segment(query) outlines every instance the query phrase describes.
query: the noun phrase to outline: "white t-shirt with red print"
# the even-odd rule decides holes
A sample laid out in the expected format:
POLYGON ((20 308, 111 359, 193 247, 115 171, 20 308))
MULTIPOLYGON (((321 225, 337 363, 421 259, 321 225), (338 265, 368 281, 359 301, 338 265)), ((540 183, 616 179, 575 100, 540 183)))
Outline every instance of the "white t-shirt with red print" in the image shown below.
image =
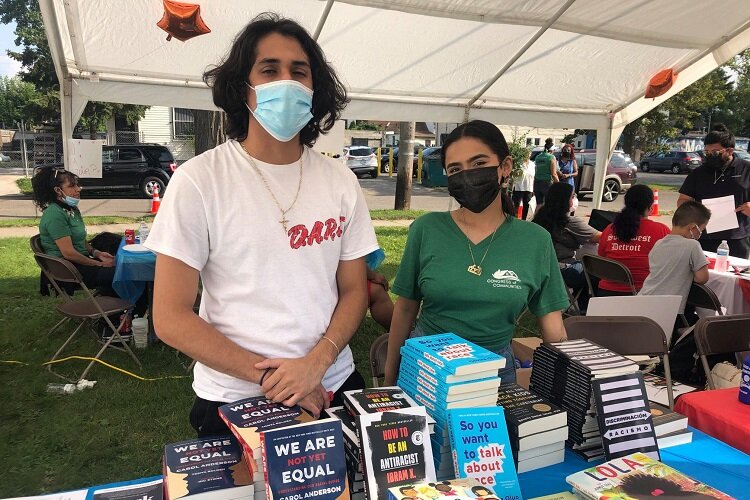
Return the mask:
MULTIPOLYGON (((649 272, 649 263, 648 256, 651 250, 658 241, 670 233, 670 228, 661 223, 650 220, 642 217, 637 234, 631 241, 621 242, 613 231, 612 224, 608 225, 602 233, 598 246, 598 255, 616 260, 627 267, 631 272, 636 290, 640 290, 649 272)), ((628 286, 606 280, 601 280, 598 286, 602 289, 621 292, 632 292, 628 286)))
MULTIPOLYGON (((294 199, 299 179, 299 162, 287 165, 273 165, 254 160, 268 183, 268 188, 238 143, 231 140, 190 160, 178 168, 170 181, 146 244, 153 251, 173 257, 199 271, 204 286, 199 315, 238 345, 267 358, 292 358, 304 356, 314 347, 326 330, 338 301, 336 273, 340 261, 360 258, 379 248, 364 197, 354 174, 340 162, 306 148, 302 157, 302 182, 297 201, 286 214, 288 232, 281 225, 282 214, 270 194, 269 187, 283 209, 289 207, 294 199)), ((197 396, 211 401, 228 402, 262 394, 261 387, 196 363, 193 386, 197 396)), ((346 346, 324 376, 323 385, 329 391, 336 391, 354 370, 352 351, 346 346)))

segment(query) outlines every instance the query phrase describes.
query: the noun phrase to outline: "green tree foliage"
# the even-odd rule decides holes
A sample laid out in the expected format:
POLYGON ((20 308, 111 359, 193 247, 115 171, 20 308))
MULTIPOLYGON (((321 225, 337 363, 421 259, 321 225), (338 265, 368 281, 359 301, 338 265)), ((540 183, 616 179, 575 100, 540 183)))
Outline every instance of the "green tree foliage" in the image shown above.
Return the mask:
POLYGON ((6 77, 0 77, 0 128, 15 128, 21 120, 26 120, 29 126, 35 125, 34 121, 28 122, 29 117, 37 116, 47 105, 45 95, 38 92, 35 86, 29 82, 25 82, 17 77, 6 77))
MULTIPOLYGON (((24 119, 33 124, 60 121, 59 86, 39 7, 38 0, 1 0, 0 5, 0 23, 16 22, 15 42, 21 49, 17 51, 7 50, 8 56, 20 62, 22 66, 19 76, 22 81, 33 84, 37 94, 33 104, 24 108, 24 119)), ((103 130, 107 120, 116 114, 124 117, 129 124, 133 123, 143 116, 147 107, 109 103, 90 102, 86 107, 81 122, 86 129, 93 133, 103 130)))
POLYGON ((513 165, 511 175, 511 179, 516 180, 520 178, 522 174, 523 165, 531 151, 531 147, 526 145, 526 134, 520 135, 516 135, 514 132, 512 139, 508 144, 510 153, 513 159, 513 165))

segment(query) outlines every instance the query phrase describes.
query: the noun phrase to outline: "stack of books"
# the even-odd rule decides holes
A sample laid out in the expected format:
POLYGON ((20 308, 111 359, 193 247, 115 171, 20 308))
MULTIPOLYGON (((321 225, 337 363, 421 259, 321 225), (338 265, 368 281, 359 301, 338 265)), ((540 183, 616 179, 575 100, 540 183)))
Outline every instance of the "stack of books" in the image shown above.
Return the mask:
POLYGON ((624 457, 615 459, 568 476, 566 480, 574 489, 575 494, 584 499, 616 498, 620 499, 643 498, 662 498, 666 499, 685 498, 708 498, 732 500, 732 497, 703 483, 699 482, 668 466, 641 453, 635 453, 624 457))
POLYGON ((653 424, 659 449, 662 449, 682 444, 691 443, 693 434, 688 428, 688 418, 685 416, 657 403, 650 403, 650 410, 653 420, 653 424))
POLYGON ((501 382, 497 371, 505 367, 506 359, 452 333, 409 338, 402 348, 398 385, 418 403, 424 406, 435 421, 435 431, 432 436, 432 449, 438 479, 451 479, 454 473, 448 428, 448 410, 454 408, 467 408, 492 407, 496 405, 497 389, 501 382))
MULTIPOLYGON (((346 447, 348 470, 353 498, 363 497, 366 491, 364 477, 365 468, 361 445, 361 441, 357 423, 360 416, 385 412, 403 410, 410 411, 420 406, 403 389, 397 386, 391 386, 357 390, 345 391, 342 396, 344 406, 326 409, 327 415, 342 421, 346 447)), ((429 432, 434 432, 435 420, 428 415, 426 420, 429 432)))
POLYGON ((266 498, 266 480, 263 466, 261 446, 261 433, 266 430, 312 421, 314 417, 298 406, 288 407, 270 400, 263 396, 248 398, 221 406, 218 410, 220 416, 240 443, 244 457, 244 462, 250 472, 255 493, 255 500, 266 498))
POLYGON ((530 388, 532 392, 551 402, 567 412, 568 434, 567 446, 587 461, 603 458, 604 452, 596 414, 596 407, 592 391, 592 380, 638 371, 638 366, 631 360, 587 340, 576 340, 558 343, 545 343, 535 350, 530 388))
POLYGON ((516 467, 518 473, 525 472, 563 462, 565 443, 568 437, 567 413, 543 398, 530 392, 516 384, 502 384, 498 391, 497 406, 503 408, 516 467))
POLYGON ((253 483, 250 469, 244 461, 241 446, 234 437, 229 435, 211 438, 195 439, 166 445, 163 460, 164 499, 174 500, 186 497, 198 499, 203 498, 214 500, 255 499, 253 483))
POLYGON ((348 481, 349 481, 351 497, 354 500, 364 500, 365 496, 365 487, 360 443, 354 419, 343 406, 329 408, 324 410, 327 417, 338 419, 342 422, 342 426, 348 481))

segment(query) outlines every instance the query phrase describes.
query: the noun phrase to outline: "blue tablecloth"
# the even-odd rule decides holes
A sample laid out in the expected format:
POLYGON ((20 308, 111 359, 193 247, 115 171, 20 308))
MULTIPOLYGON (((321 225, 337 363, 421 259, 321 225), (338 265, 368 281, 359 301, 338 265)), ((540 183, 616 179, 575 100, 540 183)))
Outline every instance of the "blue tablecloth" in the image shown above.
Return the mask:
POLYGON ((120 248, 116 256, 116 267, 112 287, 119 296, 133 304, 142 296, 148 282, 154 282, 156 255, 151 252, 129 252, 123 249, 124 243, 124 239, 120 243, 120 248))
MULTIPOLYGON (((695 429, 691 429, 693 433, 693 443, 667 448, 661 452, 662 461, 668 465, 693 478, 720 490, 738 499, 750 499, 750 456, 695 429)), ((587 468, 600 464, 603 460, 587 462, 566 449, 565 462, 519 475, 519 479, 523 496, 527 499, 564 491, 570 491, 570 487, 565 480, 567 476, 587 468)))

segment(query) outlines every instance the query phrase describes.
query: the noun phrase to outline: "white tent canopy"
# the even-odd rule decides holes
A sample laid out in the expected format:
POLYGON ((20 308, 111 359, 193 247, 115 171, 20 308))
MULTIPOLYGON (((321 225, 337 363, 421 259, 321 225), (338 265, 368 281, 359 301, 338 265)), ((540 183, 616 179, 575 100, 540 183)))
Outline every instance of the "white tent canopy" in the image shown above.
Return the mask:
POLYGON ((451 0, 192 0, 201 5, 201 16, 212 32, 186 41, 166 41, 166 33, 156 26, 163 13, 162 0, 40 0, 45 26, 62 91, 63 131, 68 138, 88 100, 214 110, 210 92, 202 82, 202 72, 225 55, 235 35, 257 14, 269 10, 295 19, 316 36, 326 55, 348 87, 352 100, 345 112, 346 118, 409 121, 460 122, 467 118, 481 118, 498 124, 541 127, 597 129, 598 145, 596 188, 602 193, 604 164, 624 126, 750 46, 750 0, 741 0, 451 0), (679 75, 671 90, 655 100, 642 97, 649 79, 664 68, 673 68, 679 75))

